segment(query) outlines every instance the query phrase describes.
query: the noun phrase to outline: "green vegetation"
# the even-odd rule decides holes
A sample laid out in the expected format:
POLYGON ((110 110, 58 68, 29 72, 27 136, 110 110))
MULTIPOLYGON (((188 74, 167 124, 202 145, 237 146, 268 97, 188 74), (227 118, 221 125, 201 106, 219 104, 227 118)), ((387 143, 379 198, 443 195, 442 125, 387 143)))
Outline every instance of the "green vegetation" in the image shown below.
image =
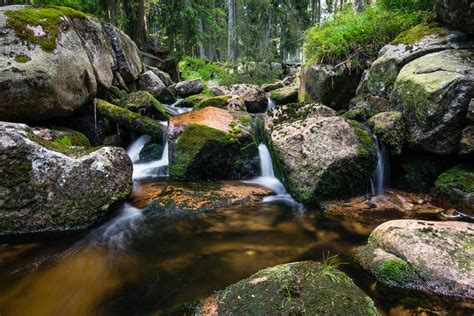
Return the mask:
POLYGON ((364 69, 368 67, 366 61, 374 60, 377 56, 378 52, 382 46, 391 41, 401 32, 410 28, 424 20, 429 15, 426 11, 409 10, 411 11, 391 10, 382 4, 378 4, 367 8, 362 12, 358 14, 351 9, 347 9, 335 15, 334 18, 324 22, 320 25, 315 26, 307 31, 304 49, 308 63, 318 62, 336 65, 340 64, 350 69, 364 69))
POLYGON ((49 6, 45 7, 29 7, 17 10, 8 10, 4 12, 7 17, 7 25, 14 30, 17 36, 22 40, 28 43, 39 45, 44 51, 51 52, 56 48, 57 40, 61 28, 65 23, 64 18, 68 18, 72 19, 77 18, 84 18, 86 14, 67 7, 55 6, 49 6))
POLYGON ((55 129, 60 133, 57 134, 62 134, 64 135, 54 138, 53 138, 52 142, 63 146, 74 146, 87 147, 91 147, 90 141, 88 139, 85 135, 79 132, 75 131, 71 129, 63 128, 57 128, 59 129, 55 129))
POLYGON ((416 26, 409 30, 402 32, 390 43, 395 45, 400 44, 413 44, 417 42, 426 36, 434 34, 442 36, 446 34, 440 26, 434 22, 429 23, 422 23, 416 26))
POLYGON ((437 190, 441 192, 448 192, 453 189, 461 190, 465 192, 470 193, 474 192, 474 166, 470 165, 459 165, 445 172, 439 176, 435 184, 437 190))
POLYGON ((20 54, 21 55, 16 55, 15 57, 15 61, 19 63, 26 63, 32 60, 31 59, 30 57, 26 55, 20 54))
POLYGON ((125 103, 126 107, 127 108, 134 111, 134 112, 138 112, 143 115, 148 115, 158 120, 164 121, 169 119, 169 115, 168 111, 161 102, 160 102, 148 92, 144 91, 137 91, 129 94, 126 98, 125 102, 121 102, 122 104, 125 103))
POLYGON ((433 10, 434 6, 435 6, 436 0, 378 0, 379 4, 388 9, 396 10, 411 11, 411 12, 416 11, 429 11, 433 10))
POLYGON ((402 260, 397 258, 397 259, 386 260, 382 262, 378 268, 374 272, 378 278, 380 278, 384 283, 395 286, 396 285, 400 285, 406 282, 408 278, 409 267, 407 263, 402 260))

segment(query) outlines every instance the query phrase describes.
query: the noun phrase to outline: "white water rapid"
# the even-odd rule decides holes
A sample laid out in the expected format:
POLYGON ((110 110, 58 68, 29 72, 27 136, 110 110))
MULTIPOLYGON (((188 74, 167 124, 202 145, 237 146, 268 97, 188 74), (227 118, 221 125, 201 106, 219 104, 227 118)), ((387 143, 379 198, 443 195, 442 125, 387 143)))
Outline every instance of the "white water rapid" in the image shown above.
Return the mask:
POLYGON ((384 190, 388 186, 389 178, 389 172, 390 174, 388 159, 388 153, 386 147, 380 142, 375 134, 372 135, 376 144, 378 157, 377 165, 375 173, 372 180, 372 194, 375 196, 383 194, 384 190))
POLYGON ((271 99, 271 97, 268 97, 267 100, 267 110, 273 109, 274 108, 276 104, 274 100, 271 99))
POLYGON ((287 192, 284 186, 276 176, 275 178, 271 155, 266 145, 262 143, 258 146, 260 160, 261 176, 248 182, 258 184, 269 189, 273 191, 276 195, 265 197, 262 202, 275 202, 277 201, 285 203, 299 209, 299 210, 303 210, 303 206, 293 199, 287 192))
POLYGON ((189 112, 193 110, 192 108, 180 107, 175 106, 183 99, 177 99, 172 105, 164 104, 165 107, 173 116, 189 112))

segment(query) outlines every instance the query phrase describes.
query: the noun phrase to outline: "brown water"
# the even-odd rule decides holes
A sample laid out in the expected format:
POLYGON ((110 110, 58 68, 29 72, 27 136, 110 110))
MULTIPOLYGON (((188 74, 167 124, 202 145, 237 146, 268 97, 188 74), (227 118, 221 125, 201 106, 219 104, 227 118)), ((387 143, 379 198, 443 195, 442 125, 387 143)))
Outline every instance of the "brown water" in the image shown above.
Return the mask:
MULTIPOLYGON (((0 241, 0 315, 146 315, 160 313, 171 307, 210 295, 214 291, 246 277, 263 268, 278 264, 310 259, 321 260, 325 256, 338 254, 341 261, 348 261, 346 255, 351 248, 365 243, 367 237, 360 231, 369 232, 373 228, 370 223, 358 223, 366 229, 351 229, 354 225, 326 218, 314 210, 299 211, 277 203, 259 203, 251 206, 229 207, 203 213, 159 212, 145 212, 129 207, 118 211, 115 217, 102 226, 87 233, 33 236, 0 241)), ((416 305, 410 309, 403 307, 396 301, 388 298, 394 295, 375 291, 371 278, 347 264, 344 269, 370 295, 376 299, 382 313, 393 315, 426 314, 425 309, 417 309, 416 305)), ((462 314, 464 309, 456 307, 448 308, 432 304, 431 310, 445 314, 462 314)))

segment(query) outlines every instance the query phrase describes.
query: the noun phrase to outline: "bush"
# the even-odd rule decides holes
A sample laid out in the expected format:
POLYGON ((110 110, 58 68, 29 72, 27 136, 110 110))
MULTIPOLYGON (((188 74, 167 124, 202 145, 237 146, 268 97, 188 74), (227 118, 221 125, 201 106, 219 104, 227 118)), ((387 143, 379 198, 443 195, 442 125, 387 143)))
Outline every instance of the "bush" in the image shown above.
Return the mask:
MULTIPOLYGON (((343 63, 345 68, 354 69, 364 69, 368 67, 367 62, 375 59, 381 47, 390 42, 400 33, 427 19, 431 15, 426 11, 396 10, 388 9, 385 5, 379 4, 367 8, 359 14, 355 13, 349 8, 335 15, 333 19, 324 22, 309 29, 306 33, 306 37, 304 47, 305 56, 308 63, 318 62, 336 65, 343 63)), ((383 2, 392 3, 392 1, 383 1, 383 2)), ((404 2, 401 0, 397 2, 404 2)), ((413 0, 406 0, 410 2, 413 0)))
POLYGON ((256 64, 248 61, 246 70, 241 73, 235 72, 232 66, 228 63, 216 62, 212 62, 206 59, 186 57, 178 64, 183 79, 190 80, 200 78, 205 81, 214 80, 218 82, 218 84, 227 86, 240 83, 255 84, 260 85, 264 83, 273 82, 281 76, 281 71, 270 69, 269 65, 265 63, 256 64))

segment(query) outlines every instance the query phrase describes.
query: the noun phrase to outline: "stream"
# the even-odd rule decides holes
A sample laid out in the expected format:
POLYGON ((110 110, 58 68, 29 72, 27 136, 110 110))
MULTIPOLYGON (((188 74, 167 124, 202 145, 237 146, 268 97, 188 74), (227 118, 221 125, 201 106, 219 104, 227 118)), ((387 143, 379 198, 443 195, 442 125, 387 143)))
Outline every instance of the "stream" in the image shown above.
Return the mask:
MULTIPOLYGON (((272 190, 275 194, 258 203, 226 207, 207 212, 189 213, 158 212, 151 209, 140 209, 130 201, 116 207, 114 214, 108 222, 88 232, 37 235, 9 238, 0 242, 0 315, 132 315, 164 314, 172 307, 207 296, 266 267, 303 260, 322 260, 335 254, 340 262, 349 262, 348 252, 353 248, 365 244, 368 236, 357 231, 350 223, 325 217, 319 210, 305 209, 288 194, 282 184, 275 176, 269 151, 265 144, 260 144, 261 177, 243 183, 257 184, 272 190)), ((167 143, 160 160, 140 164, 139 152, 151 139, 147 136, 141 136, 130 145, 127 151, 134 163, 134 189, 139 190, 145 184, 166 182, 168 159, 167 143)), ((347 264, 342 267, 376 302, 380 311, 387 315, 404 315, 406 309, 383 293, 376 292, 373 287, 373 280, 364 273, 347 264)), ((199 184, 211 190, 217 185, 234 184, 239 181, 199 184)), ((433 310, 445 310, 433 303, 433 310)), ((371 228, 371 222, 361 224, 371 228)))

